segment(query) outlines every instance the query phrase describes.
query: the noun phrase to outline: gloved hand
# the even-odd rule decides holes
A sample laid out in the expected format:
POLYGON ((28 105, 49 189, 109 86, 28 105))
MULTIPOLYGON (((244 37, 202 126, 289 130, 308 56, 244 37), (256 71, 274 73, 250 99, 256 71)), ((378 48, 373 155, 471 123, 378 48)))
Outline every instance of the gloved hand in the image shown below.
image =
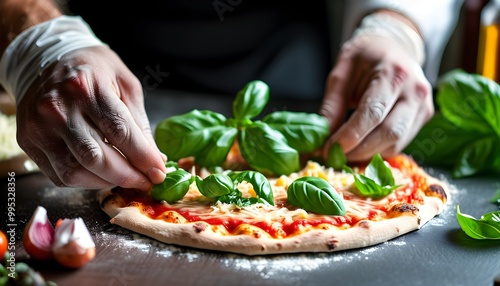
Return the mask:
POLYGON ((49 178, 59 186, 74 186, 92 188, 102 188, 116 185, 144 190, 149 190, 153 183, 161 183, 165 176, 165 156, 160 153, 155 144, 151 133, 150 126, 144 107, 142 88, 137 78, 130 72, 117 55, 104 45, 76 50, 67 54, 52 66, 46 69, 39 78, 31 86, 19 104, 17 113, 18 131, 17 137, 19 144, 49 178))
POLYGON ((404 34, 409 32, 407 26, 401 31, 398 27, 394 27, 397 31, 393 33, 383 25, 407 25, 398 19, 389 19, 391 23, 382 23, 379 30, 373 23, 360 27, 353 37, 343 45, 336 64, 332 70, 327 81, 325 94, 320 113, 328 118, 332 134, 323 148, 323 155, 327 157, 328 149, 335 141, 341 145, 349 161, 369 160, 375 153, 390 157, 400 152, 416 135, 420 129, 434 114, 431 85, 424 75, 421 67, 423 47, 409 46, 404 40, 404 34))

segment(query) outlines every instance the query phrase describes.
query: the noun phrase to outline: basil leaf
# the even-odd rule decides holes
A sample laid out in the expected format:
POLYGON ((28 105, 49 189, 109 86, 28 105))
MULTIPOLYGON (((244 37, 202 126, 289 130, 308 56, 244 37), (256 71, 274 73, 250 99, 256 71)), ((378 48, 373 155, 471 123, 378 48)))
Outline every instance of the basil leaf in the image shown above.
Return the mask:
POLYGON ((219 130, 220 126, 224 126, 226 119, 223 115, 210 111, 204 111, 194 110, 184 114, 171 117, 160 122, 157 127, 155 133, 155 140, 160 150, 167 155, 170 160, 176 161, 182 158, 191 156, 195 156, 210 143, 213 132, 219 130))
POLYGON ((483 136, 478 132, 466 132, 459 128, 449 121, 441 114, 437 113, 421 129, 414 140, 405 148, 404 152, 410 155, 416 161, 421 164, 428 164, 438 166, 450 167, 454 165, 457 160, 456 155, 462 152, 465 147, 475 141, 478 137, 483 136))
POLYGON ((377 199, 383 198, 402 185, 395 185, 395 183, 392 171, 385 163, 380 154, 375 154, 365 169, 365 174, 357 174, 350 168, 348 166, 344 166, 344 170, 354 176, 356 187, 360 195, 377 199))
POLYGON ((271 128, 265 123, 260 121, 256 121, 251 125, 241 130, 238 139, 241 154, 249 165, 254 169, 266 175, 287 175, 298 170, 300 166, 298 152, 294 149, 287 145, 285 137, 279 132, 271 128))
POLYGON ((490 212, 485 214, 478 220, 471 216, 466 214, 462 214, 460 211, 459 205, 457 205, 456 216, 457 214, 457 219, 462 230, 469 236, 476 239, 500 239, 500 211, 490 212))
POLYGON ((259 115, 267 104, 269 100, 269 88, 267 84, 261 81, 256 80, 250 82, 246 84, 244 88, 238 92, 236 98, 233 102, 233 114, 235 119, 240 123, 245 122, 245 120, 249 120, 259 115))
POLYGON ((337 192, 330 183, 323 179, 316 177, 306 176, 308 177, 302 177, 292 182, 287 189, 288 201, 291 204, 304 209, 304 210, 327 215, 345 215, 346 212, 342 197, 337 192))
POLYGON ((154 185, 151 194, 155 199, 167 201, 169 203, 173 203, 183 198, 188 191, 191 184, 194 180, 192 174, 182 169, 178 169, 174 171, 167 174, 164 181, 160 184, 154 185))
POLYGON ((221 126, 217 129, 213 128, 211 137, 207 146, 196 155, 195 161, 202 166, 207 167, 212 167, 221 166, 226 159, 229 152, 233 144, 238 132, 237 128, 229 127, 225 127, 221 126))
POLYGON ((273 112, 264 117, 262 121, 268 124, 272 128, 283 134, 287 140, 289 146, 295 149, 299 152, 311 152, 316 150, 321 147, 324 141, 329 134, 329 126, 326 118, 317 114, 311 113, 282 111, 280 112, 273 112))
POLYGON ((264 175, 258 172, 252 171, 244 171, 238 173, 233 179, 234 184, 236 185, 241 182, 245 181, 251 184, 258 198, 258 201, 265 204, 274 205, 273 191, 271 185, 267 179, 264 175))
POLYGON ((372 158, 370 162, 366 168, 364 172, 365 176, 375 181, 378 185, 383 186, 388 186, 386 185, 393 186, 394 184, 394 180, 393 175, 391 170, 385 163, 380 154, 376 153, 372 158))
POLYGON ((490 170, 500 170, 500 139, 491 135, 490 137, 481 138, 466 146, 459 155, 455 166, 454 167, 452 175, 457 178, 468 176, 479 173, 487 172, 490 170))
POLYGON ((484 134, 495 134, 500 138, 500 86, 491 80, 476 74, 470 74, 460 70, 455 70, 444 75, 438 83, 439 92, 437 97, 437 101, 444 116, 451 122, 463 130, 470 131, 478 131, 484 134))
POLYGON ((230 177, 224 174, 212 174, 201 180, 201 178, 196 176, 196 184, 200 193, 206 197, 211 198, 215 198, 226 195, 234 191, 235 187, 230 177))
POLYGON ((341 170, 346 163, 347 163, 347 159, 340 144, 336 142, 336 143, 332 144, 329 149, 328 151, 328 155, 326 163, 326 166, 331 167, 332 167, 336 170, 341 170))
POLYGON ((452 167, 452 174, 455 179, 480 173, 500 173, 499 147, 500 143, 500 85, 491 80, 476 74, 469 74, 460 70, 455 70, 446 74, 438 82, 437 104, 441 113, 434 116, 422 129, 405 151, 413 156, 417 162, 452 167))

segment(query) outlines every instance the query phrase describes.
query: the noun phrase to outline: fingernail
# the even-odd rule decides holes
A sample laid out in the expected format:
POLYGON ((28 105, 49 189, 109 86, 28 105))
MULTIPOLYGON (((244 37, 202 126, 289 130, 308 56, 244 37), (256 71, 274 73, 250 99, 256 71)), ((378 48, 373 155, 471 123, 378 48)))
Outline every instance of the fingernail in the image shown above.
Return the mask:
POLYGON ((166 173, 157 168, 151 168, 148 172, 148 176, 153 183, 155 184, 159 184, 163 182, 166 176, 166 173))
POLYGON ((166 161, 167 163, 168 158, 165 154, 160 152, 160 154, 165 164, 166 161))

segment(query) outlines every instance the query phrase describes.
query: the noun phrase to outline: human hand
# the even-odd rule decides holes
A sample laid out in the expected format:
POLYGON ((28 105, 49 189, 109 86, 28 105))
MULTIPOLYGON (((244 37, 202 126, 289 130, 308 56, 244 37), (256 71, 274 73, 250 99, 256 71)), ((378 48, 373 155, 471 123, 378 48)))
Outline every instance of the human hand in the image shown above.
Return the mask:
POLYGON ((376 153, 389 157, 397 154, 414 138, 422 126, 432 117, 434 110, 431 85, 424 75, 417 59, 398 40, 379 35, 361 34, 354 37, 343 45, 336 64, 330 73, 327 81, 325 94, 320 111, 329 121, 332 134, 325 144, 322 155, 326 157, 331 144, 338 142, 342 147, 349 161, 359 161, 368 160, 376 153), (354 111, 345 122, 349 110, 354 111))
POLYGON ((75 50, 67 54, 52 66, 44 70, 40 77, 32 84, 18 105, 17 114, 17 137, 19 144, 49 178, 58 186, 74 186, 90 188, 99 188, 115 186, 148 190, 155 184, 160 183, 164 180, 166 170, 165 163, 166 158, 156 147, 144 107, 142 88, 137 78, 132 74, 115 53, 105 46, 99 46, 75 50))

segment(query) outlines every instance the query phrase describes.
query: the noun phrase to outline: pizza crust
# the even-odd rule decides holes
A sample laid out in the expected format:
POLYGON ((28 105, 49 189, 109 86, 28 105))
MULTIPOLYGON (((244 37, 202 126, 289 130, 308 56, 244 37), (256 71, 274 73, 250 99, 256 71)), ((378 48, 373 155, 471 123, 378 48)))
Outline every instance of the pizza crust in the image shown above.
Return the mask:
POLYGON ((153 219, 142 213, 140 209, 135 206, 127 206, 124 200, 110 189, 99 191, 99 200, 102 209, 111 218, 110 222, 130 230, 158 240, 165 243, 201 249, 236 253, 250 255, 263 255, 285 253, 316 252, 332 252, 365 247, 379 244, 418 229, 444 210, 449 193, 444 183, 429 175, 419 167, 412 172, 418 173, 425 178, 427 185, 423 203, 418 205, 402 203, 393 205, 390 211, 390 217, 380 220, 362 220, 349 228, 342 228, 331 225, 324 228, 315 228, 296 235, 292 235, 284 238, 273 238, 263 230, 248 224, 240 234, 229 234, 219 231, 217 226, 211 225, 204 221, 194 222, 171 223, 161 219, 153 219))

